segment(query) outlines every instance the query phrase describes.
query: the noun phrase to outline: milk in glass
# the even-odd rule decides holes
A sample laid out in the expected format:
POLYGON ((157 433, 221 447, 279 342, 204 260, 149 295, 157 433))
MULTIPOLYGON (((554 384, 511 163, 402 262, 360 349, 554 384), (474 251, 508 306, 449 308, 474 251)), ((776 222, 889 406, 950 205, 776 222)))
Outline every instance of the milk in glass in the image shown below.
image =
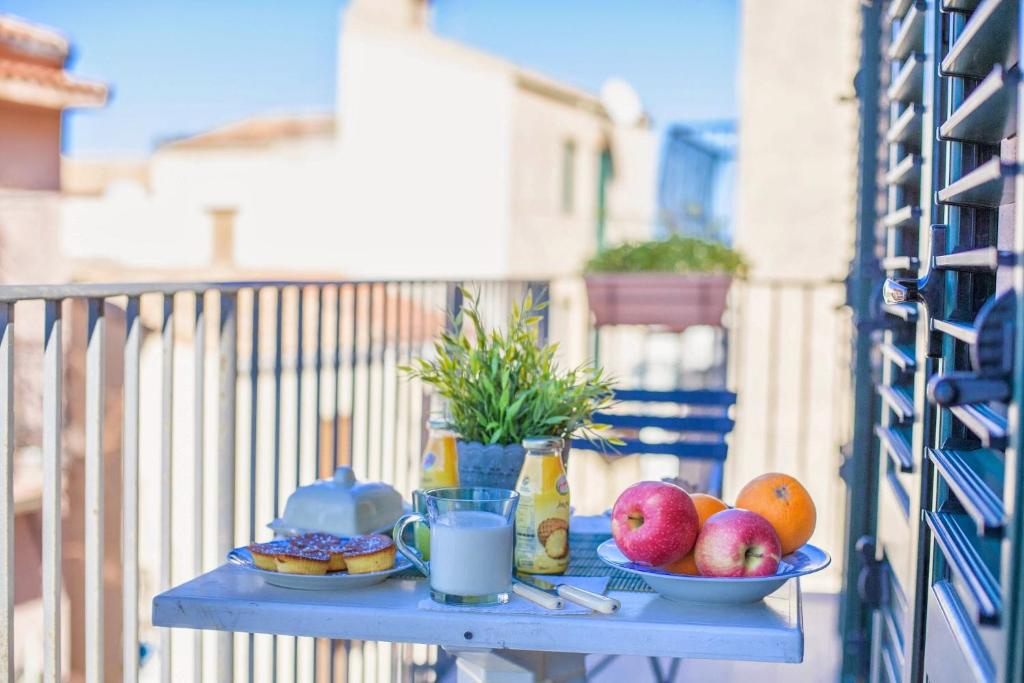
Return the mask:
POLYGON ((456 510, 440 514, 431 524, 430 553, 430 582, 432 589, 445 594, 463 596, 479 596, 506 593, 511 586, 511 564, 514 532, 512 522, 504 516, 491 512, 471 510, 456 510))

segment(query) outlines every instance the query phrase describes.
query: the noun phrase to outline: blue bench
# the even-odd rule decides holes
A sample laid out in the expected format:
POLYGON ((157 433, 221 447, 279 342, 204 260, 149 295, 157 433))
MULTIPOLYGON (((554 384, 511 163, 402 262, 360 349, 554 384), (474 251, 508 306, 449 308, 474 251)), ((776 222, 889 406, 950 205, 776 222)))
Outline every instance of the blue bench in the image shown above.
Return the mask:
MULTIPOLYGON (((611 457, 653 454, 676 456, 679 460, 679 482, 692 492, 705 492, 721 496, 723 467, 729 449, 725 438, 732 430, 735 424, 729 413, 737 398, 734 392, 723 390, 680 390, 658 391, 630 389, 615 391, 616 407, 613 411, 595 413, 594 422, 606 424, 626 443, 600 452, 611 457)), ((583 439, 573 439, 572 449, 595 451, 595 445, 583 439)))

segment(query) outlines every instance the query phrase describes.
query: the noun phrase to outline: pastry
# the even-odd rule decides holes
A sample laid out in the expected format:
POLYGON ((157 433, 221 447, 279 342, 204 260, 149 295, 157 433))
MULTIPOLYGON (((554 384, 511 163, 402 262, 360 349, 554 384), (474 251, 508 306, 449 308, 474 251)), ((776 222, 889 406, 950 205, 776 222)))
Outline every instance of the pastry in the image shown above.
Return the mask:
POLYGON ((565 558, 568 553, 568 524, 564 519, 556 518, 547 518, 537 527, 537 538, 543 546, 546 554, 553 559, 565 558))
POLYGON ((330 562, 330 554, 324 551, 312 549, 304 549, 290 547, 279 549, 275 557, 277 571, 283 573, 313 575, 323 575, 327 573, 330 562))
POLYGON ((276 566, 276 555, 282 549, 287 547, 287 542, 277 541, 266 543, 256 543, 250 544, 247 548, 252 556, 254 565, 260 569, 268 571, 277 571, 276 566))
POLYGON ((307 533, 290 539, 290 543, 294 548, 319 550, 328 553, 330 557, 328 572, 345 571, 346 565, 343 550, 346 541, 337 536, 321 533, 307 533))
POLYGON ((380 571, 392 568, 395 562, 395 546, 393 541, 390 537, 379 534, 356 536, 344 545, 343 550, 347 569, 350 574, 359 574, 380 571))

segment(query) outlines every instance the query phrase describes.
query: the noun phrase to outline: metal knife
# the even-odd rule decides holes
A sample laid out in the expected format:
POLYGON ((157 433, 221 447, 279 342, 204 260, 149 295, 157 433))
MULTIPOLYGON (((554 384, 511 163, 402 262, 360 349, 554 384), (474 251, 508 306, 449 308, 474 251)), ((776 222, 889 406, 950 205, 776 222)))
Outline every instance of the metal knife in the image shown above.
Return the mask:
POLYGON ((547 592, 552 593, 566 600, 601 613, 608 614, 616 612, 621 606, 620 600, 599 594, 565 583, 556 583, 536 575, 515 572, 516 578, 535 587, 547 592))

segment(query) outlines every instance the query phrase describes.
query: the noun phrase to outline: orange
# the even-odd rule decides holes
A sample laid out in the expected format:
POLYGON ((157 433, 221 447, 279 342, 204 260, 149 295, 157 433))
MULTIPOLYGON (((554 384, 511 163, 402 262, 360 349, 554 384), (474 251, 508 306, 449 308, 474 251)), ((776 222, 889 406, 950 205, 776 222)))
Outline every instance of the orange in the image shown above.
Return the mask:
POLYGON ((712 515, 720 511, 727 509, 728 505, 719 499, 708 494, 700 493, 691 494, 691 498, 697 510, 699 518, 700 526, 703 526, 704 522, 712 515))
POLYGON ((667 564, 662 567, 665 571, 677 574, 682 574, 695 576, 699 576, 700 572, 697 568, 693 551, 692 550, 687 554, 678 560, 667 564))
MULTIPOLYGON (((728 508, 727 504, 715 497, 704 493, 691 494, 691 499, 696 507, 699 519, 699 528, 703 526, 704 522, 712 515, 728 508)), ((661 568, 667 571, 678 574, 683 574, 697 576, 701 574, 696 566, 693 550, 677 561, 665 565, 661 568)))
POLYGON ((794 477, 779 473, 767 473, 752 480, 743 487, 736 499, 735 506, 759 514, 771 523, 780 539, 782 555, 789 554, 806 543, 813 534, 816 523, 816 510, 815 505, 808 491, 794 477))

